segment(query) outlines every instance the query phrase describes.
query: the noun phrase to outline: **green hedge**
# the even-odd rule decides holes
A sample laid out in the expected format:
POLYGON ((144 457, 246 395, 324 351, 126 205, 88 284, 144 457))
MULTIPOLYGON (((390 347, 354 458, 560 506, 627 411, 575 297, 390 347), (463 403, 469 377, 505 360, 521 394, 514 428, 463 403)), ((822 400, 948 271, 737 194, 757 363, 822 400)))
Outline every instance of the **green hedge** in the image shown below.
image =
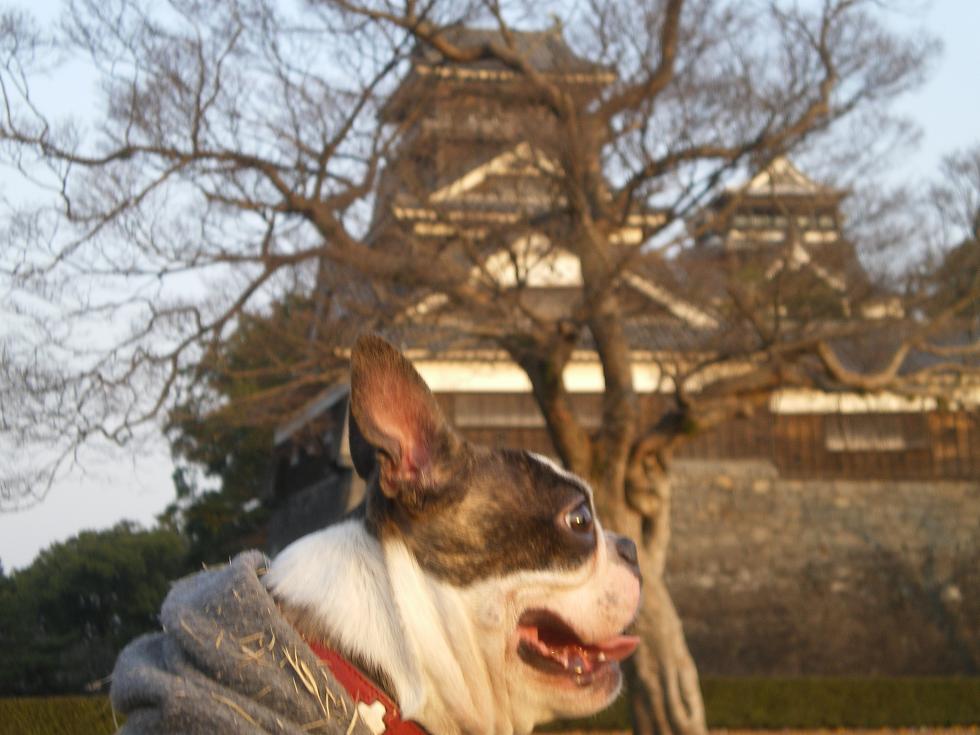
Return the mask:
MULTIPOLYGON (((805 729, 832 728, 924 727, 980 724, 980 678, 950 677, 898 678, 822 678, 703 677, 702 686, 708 723, 711 728, 805 729)), ((629 729, 629 714, 625 698, 620 698, 614 706, 592 719, 549 726, 547 730, 578 729, 607 730, 629 729)))
POLYGON ((706 679, 702 685, 710 726, 734 728, 856 728, 948 726, 980 724, 980 678, 809 678, 787 679, 747 678, 706 679))
MULTIPOLYGON (((709 725, 713 727, 773 729, 916 727, 980 724, 980 678, 797 678, 779 679, 750 677, 730 678, 706 677, 702 683, 709 725)), ((116 726, 108 700, 102 697, 0 698, 0 735, 107 735, 115 731, 116 726)), ((607 730, 628 729, 628 712, 625 699, 621 698, 612 708, 589 720, 550 726, 547 730, 578 729, 607 730)))

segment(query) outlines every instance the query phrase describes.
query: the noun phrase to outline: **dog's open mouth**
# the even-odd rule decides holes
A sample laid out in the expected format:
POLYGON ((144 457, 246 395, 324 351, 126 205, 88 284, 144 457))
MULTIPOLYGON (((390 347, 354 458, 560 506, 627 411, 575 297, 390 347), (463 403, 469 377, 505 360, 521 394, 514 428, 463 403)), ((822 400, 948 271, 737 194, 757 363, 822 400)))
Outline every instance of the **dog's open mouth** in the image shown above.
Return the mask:
POLYGON ((639 639, 633 636, 619 635, 598 643, 588 644, 582 641, 570 627, 556 615, 544 610, 531 610, 523 614, 518 624, 518 654, 526 664, 545 673, 571 677, 578 685, 588 685, 602 672, 612 669, 615 664, 631 655, 638 646, 639 639))

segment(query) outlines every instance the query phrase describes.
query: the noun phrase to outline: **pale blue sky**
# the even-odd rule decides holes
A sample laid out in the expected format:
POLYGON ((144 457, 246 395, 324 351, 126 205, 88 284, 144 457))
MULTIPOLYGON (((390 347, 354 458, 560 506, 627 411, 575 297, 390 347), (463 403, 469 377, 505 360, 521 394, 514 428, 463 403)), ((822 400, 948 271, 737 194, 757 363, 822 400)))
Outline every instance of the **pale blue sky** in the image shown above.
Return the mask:
POLYGON ((939 157, 972 144, 980 144, 980 0, 937 0, 925 14, 925 27, 944 41, 944 50, 928 82, 922 89, 901 99, 895 109, 916 121, 924 133, 920 147, 906 162, 895 167, 896 180, 913 180, 917 177, 927 177, 934 174, 939 157))
MULTIPOLYGON (((161 442, 130 453, 87 451, 80 456, 83 467, 57 482, 43 503, 22 512, 0 514, 0 559, 7 570, 27 565, 41 548, 88 528, 105 528, 126 517, 148 525, 172 498, 171 467, 166 446, 161 442)), ((946 47, 925 87, 899 101, 897 109, 913 118, 923 130, 921 147, 895 166, 895 179, 911 181, 933 177, 940 157, 950 152, 980 142, 980 0, 937 0, 925 15, 922 25, 942 39, 946 47)), ((85 105, 89 89, 77 82, 49 90, 68 106, 85 105)), ((49 17, 53 2, 29 3, 13 3, 37 9, 49 17)))

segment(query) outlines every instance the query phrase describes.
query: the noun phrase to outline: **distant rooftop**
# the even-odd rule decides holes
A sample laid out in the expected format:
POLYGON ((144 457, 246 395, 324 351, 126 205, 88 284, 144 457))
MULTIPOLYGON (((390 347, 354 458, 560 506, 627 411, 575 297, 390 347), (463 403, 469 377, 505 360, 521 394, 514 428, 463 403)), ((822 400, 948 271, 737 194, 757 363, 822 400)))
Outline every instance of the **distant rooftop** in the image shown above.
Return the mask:
POLYGON ((809 199, 820 199, 838 201, 848 193, 815 181, 802 172, 785 156, 778 156, 767 166, 752 177, 748 182, 730 186, 715 200, 715 204, 725 201, 734 194, 744 198, 778 198, 801 197, 809 199))
MULTIPOLYGON (((560 26, 541 31, 521 31, 511 30, 508 35, 516 51, 527 59, 537 71, 552 74, 608 74, 612 71, 604 66, 577 56, 565 42, 560 26)), ((445 38, 454 45, 469 49, 493 43, 506 47, 507 41, 499 29, 489 29, 462 27, 456 27, 443 30, 445 38)), ((437 50, 426 44, 419 44, 412 55, 424 65, 437 65, 445 62, 437 50)), ((471 68, 500 68, 500 62, 488 59, 465 65, 471 68)))

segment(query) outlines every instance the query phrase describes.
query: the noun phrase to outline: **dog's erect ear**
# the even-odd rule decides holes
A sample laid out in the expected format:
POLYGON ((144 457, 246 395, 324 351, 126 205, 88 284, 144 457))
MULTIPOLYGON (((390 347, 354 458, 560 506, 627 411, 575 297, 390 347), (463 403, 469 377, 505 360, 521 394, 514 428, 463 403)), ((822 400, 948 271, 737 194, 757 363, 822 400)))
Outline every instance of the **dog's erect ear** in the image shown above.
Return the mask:
POLYGON ((373 469, 376 457, 380 468, 379 484, 385 495, 411 505, 417 505, 424 495, 438 489, 441 463, 457 441, 429 388, 408 360, 395 348, 378 336, 361 336, 354 345, 351 356, 350 445, 352 459, 359 474, 366 478, 373 469))
POLYGON ((352 410, 349 410, 348 419, 348 436, 350 455, 357 474, 363 479, 368 480, 373 472, 377 465, 374 447, 369 444, 363 435, 355 418, 352 410))

